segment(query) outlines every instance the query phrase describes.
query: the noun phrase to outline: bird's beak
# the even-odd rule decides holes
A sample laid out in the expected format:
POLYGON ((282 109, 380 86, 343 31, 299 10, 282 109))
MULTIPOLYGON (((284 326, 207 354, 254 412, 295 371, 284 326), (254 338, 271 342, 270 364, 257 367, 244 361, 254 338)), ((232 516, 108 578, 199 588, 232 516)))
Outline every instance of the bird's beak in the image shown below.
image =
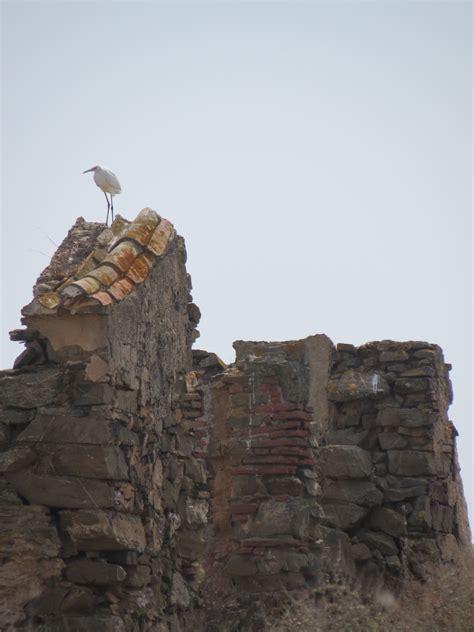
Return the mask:
POLYGON ((90 172, 94 170, 94 166, 93 168, 91 168, 87 170, 83 171, 83 175, 84 174, 88 172, 90 172))

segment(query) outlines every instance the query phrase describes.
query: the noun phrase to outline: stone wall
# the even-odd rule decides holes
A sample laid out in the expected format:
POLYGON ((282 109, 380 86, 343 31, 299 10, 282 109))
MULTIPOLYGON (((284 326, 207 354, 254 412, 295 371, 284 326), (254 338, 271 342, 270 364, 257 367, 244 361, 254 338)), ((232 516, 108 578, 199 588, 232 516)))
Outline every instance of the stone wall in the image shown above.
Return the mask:
POLYGON ((300 594, 323 583, 328 576, 357 576, 368 585, 398 586, 408 577, 424 578, 433 564, 457 562, 471 542, 455 446, 456 432, 446 413, 452 397, 447 365, 438 346, 422 342, 377 342, 358 347, 333 343, 323 334, 285 343, 235 342, 236 362, 228 367, 213 353, 192 349, 200 314, 191 299, 184 244, 169 222, 145 208, 132 224, 118 217, 111 228, 78 220, 35 285, 33 302, 23 310, 25 328, 10 335, 27 346, 11 370, 0 372, 0 604, 1 630, 32 629, 45 631, 164 631, 225 629, 221 612, 214 626, 202 595, 221 608, 235 597, 265 600, 289 592, 300 594))
MULTIPOLYGON (((28 348, 15 364, 20 368, 0 373, 0 394, 2 439, 0 497, 0 545, 4 562, 0 570, 2 629, 75 630, 159 630, 191 621, 180 614, 194 609, 202 575, 200 564, 207 507, 202 467, 192 456, 195 440, 192 427, 185 425, 190 401, 188 393, 192 363, 191 347, 199 314, 190 297, 183 240, 172 235, 143 278, 135 283, 127 298, 102 299, 106 304, 93 304, 83 292, 69 306, 60 293, 62 303, 55 307, 53 292, 76 268, 66 264, 76 257, 76 264, 99 255, 102 242, 109 241, 109 253, 116 250, 117 235, 79 220, 34 289, 37 298, 24 310, 26 329, 12 334, 27 341, 28 348)), ((151 256, 137 237, 130 245, 138 251, 128 269, 139 256, 151 256)), ((127 229, 137 231, 137 223, 127 229)), ((123 225, 116 230, 123 235, 123 225)))
POLYGON ((214 530, 212 572, 219 578, 216 583, 236 593, 301 590, 325 581, 328 576, 357 576, 370 587, 385 584, 396 589, 407 577, 425 578, 433 563, 459 562, 464 547, 470 547, 470 537, 455 447, 456 432, 446 413, 452 396, 448 370, 439 347, 423 342, 398 343, 387 341, 357 347, 342 344, 335 348, 325 336, 314 336, 305 340, 282 343, 236 342, 237 362, 211 381, 213 431, 209 455, 215 475, 212 485, 211 513, 214 530))

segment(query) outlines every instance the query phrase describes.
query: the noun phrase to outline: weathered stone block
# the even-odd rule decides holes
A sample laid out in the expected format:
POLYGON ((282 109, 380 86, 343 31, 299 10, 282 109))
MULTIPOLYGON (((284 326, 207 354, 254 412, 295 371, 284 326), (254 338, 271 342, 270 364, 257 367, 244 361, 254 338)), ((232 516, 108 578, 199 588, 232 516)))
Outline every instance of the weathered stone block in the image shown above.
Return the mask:
POLYGON ((134 445, 138 444, 138 436, 123 426, 120 422, 91 417, 68 417, 49 415, 38 415, 19 436, 17 442, 39 442, 81 444, 98 444, 110 445, 117 444, 134 445))
POLYGON ((429 378, 406 377, 397 379, 394 384, 394 389, 396 393, 404 394, 408 394, 424 392, 429 392, 431 388, 431 383, 429 378))
POLYGON ((179 609, 185 609, 189 607, 191 600, 189 592, 185 582, 182 576, 179 572, 175 572, 172 577, 170 599, 170 603, 175 606, 179 609))
POLYGON ((301 499, 293 498, 285 502, 279 502, 272 499, 260 503, 258 510, 252 521, 251 533, 256 536, 292 535, 296 537, 305 537, 309 524, 309 508, 308 503, 301 499))
POLYGON ((355 481, 338 479, 334 480, 329 478, 325 480, 323 491, 323 498, 326 500, 335 500, 341 502, 347 502, 369 507, 375 506, 381 504, 383 497, 383 493, 375 487, 374 483, 363 481, 355 481))
POLYGON ((326 476, 334 478, 364 478, 369 477, 372 473, 372 463, 369 453, 356 446, 342 445, 331 445, 320 448, 320 463, 322 471, 326 476))
POLYGON ((109 447, 94 445, 82 445, 64 445, 57 449, 54 445, 52 446, 54 470, 59 474, 65 475, 80 476, 86 478, 92 478, 118 480, 129 480, 128 470, 124 455, 120 448, 113 446, 109 447))
POLYGON ((16 472, 26 467, 34 462, 37 457, 36 453, 27 446, 16 446, 7 451, 0 454, 0 472, 3 473, 16 472))
POLYGON ((179 555, 187 559, 195 560, 201 558, 205 547, 205 537, 202 529, 198 530, 180 529, 176 536, 176 547, 179 555))
POLYGON ((124 585, 137 589, 147 585, 150 583, 151 575, 151 571, 150 567, 142 564, 137 565, 125 567, 126 572, 127 576, 124 582, 124 585))
POLYGON ((417 531, 423 530, 425 531, 431 529, 431 504, 428 496, 418 496, 413 502, 413 508, 409 515, 407 520, 409 529, 417 531))
POLYGON ((35 412, 26 410, 17 410, 8 409, 0 411, 0 422, 5 424, 9 426, 24 425, 28 423, 34 418, 35 412))
POLYGON ((280 476, 282 477, 266 478, 264 484, 266 488, 271 495, 278 495, 301 496, 304 490, 304 484, 298 477, 292 477, 280 476))
POLYGON ((390 535, 397 537, 403 537, 406 533, 407 525, 405 516, 394 510, 384 507, 380 507, 373 510, 370 514, 367 523, 372 527, 380 530, 390 535))
POLYGON ((436 466, 433 453, 420 451, 402 450, 390 450, 387 452, 388 458, 388 469, 391 474, 402 476, 422 476, 426 475, 430 476, 436 474, 436 466))
POLYGON ((65 531, 75 547, 80 551, 98 551, 131 550, 143 551, 146 544, 145 532, 141 519, 137 516, 108 511, 94 510, 83 510, 74 512, 66 511, 60 513, 60 527, 65 531))
POLYGON ((406 439, 402 438, 404 437, 394 432, 383 432, 378 435, 378 439, 380 446, 382 450, 388 450, 406 447, 407 443, 406 439))
POLYGON ((67 563, 66 572, 66 578, 70 581, 77 584, 90 584, 100 586, 105 586, 116 583, 122 582, 126 576, 126 572, 121 566, 104 562, 89 560, 91 559, 83 559, 79 560, 72 560, 67 563))
POLYGON ((378 549, 382 554, 390 556, 398 554, 398 548, 395 541, 391 536, 381 532, 364 530, 358 533, 357 536, 360 541, 366 544, 371 549, 378 549))
POLYGON ((430 426, 434 424, 436 420, 436 413, 429 411, 424 411, 417 408, 392 408, 388 407, 378 411, 376 419, 376 425, 383 426, 400 426, 408 428, 415 428, 423 426, 430 426))
POLYGON ((352 503, 340 503, 323 501, 322 507, 324 518, 324 522, 329 525, 343 530, 351 528, 359 524, 368 513, 368 509, 352 503))
POLYGON ((30 372, 22 372, 15 375, 8 375, 0 378, 0 402, 3 406, 8 407, 31 409, 36 408, 50 404, 62 393, 62 376, 61 369, 57 368, 48 368, 42 367, 41 370, 37 370, 30 372))
POLYGON ((79 508, 100 507, 111 508, 115 506, 118 500, 115 488, 99 481, 71 478, 63 478, 34 474, 30 472, 19 472, 7 475, 9 482, 20 495, 27 499, 29 503, 58 508, 79 508))
POLYGON ((257 572, 257 568, 255 558, 249 555, 233 554, 227 561, 224 567, 225 573, 232 576, 242 576, 240 577, 255 575, 257 572))
POLYGON ((328 383, 328 396, 331 401, 339 402, 343 402, 367 398, 378 398, 386 396, 389 392, 389 387, 384 377, 377 373, 373 372, 361 372, 351 369, 339 375, 331 378, 328 383))

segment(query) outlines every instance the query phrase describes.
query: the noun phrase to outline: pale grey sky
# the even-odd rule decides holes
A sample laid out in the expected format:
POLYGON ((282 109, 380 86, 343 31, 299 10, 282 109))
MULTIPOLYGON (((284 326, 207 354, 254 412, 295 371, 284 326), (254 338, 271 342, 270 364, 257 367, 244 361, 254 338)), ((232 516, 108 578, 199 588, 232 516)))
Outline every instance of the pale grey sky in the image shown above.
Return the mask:
POLYGON ((20 307, 30 300, 32 284, 77 216, 105 221, 105 199, 83 170, 101 163, 118 173, 124 193, 116 199, 116 210, 131 219, 143 206, 151 206, 171 220, 186 239, 195 298, 203 314, 197 346, 213 350, 230 362, 233 339, 291 339, 324 332, 335 342, 363 343, 374 339, 422 339, 441 344, 450 363, 456 399, 450 414, 460 432, 459 445, 464 482, 474 523, 474 483, 472 413, 472 376, 471 57, 472 33, 470 2, 441 2, 184 3, 180 2, 3 2, 3 138, 1 367, 10 367, 21 347, 8 341, 7 331, 18 326, 20 307))

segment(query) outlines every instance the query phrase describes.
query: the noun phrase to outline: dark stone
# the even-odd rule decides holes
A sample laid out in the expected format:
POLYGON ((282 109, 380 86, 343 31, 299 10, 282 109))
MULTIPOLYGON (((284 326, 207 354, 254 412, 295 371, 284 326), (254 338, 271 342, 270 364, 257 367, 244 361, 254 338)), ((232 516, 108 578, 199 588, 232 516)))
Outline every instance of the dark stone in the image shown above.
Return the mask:
POLYGON ((302 496, 304 491, 304 484, 298 477, 285 477, 278 477, 265 479, 264 484, 269 494, 274 495, 302 496))
POLYGON ((138 589, 150 583, 151 575, 151 570, 149 566, 144 565, 140 564, 141 565, 129 566, 125 568, 127 576, 123 584, 131 588, 138 589))
POLYGON ((112 508, 116 506, 116 490, 105 483, 85 479, 63 478, 34 474, 30 472, 21 472, 7 475, 7 479, 17 492, 32 504, 43 505, 56 508, 88 508, 97 507, 112 508))
POLYGON ((180 529, 176 536, 176 547, 179 555, 187 559, 195 560, 201 558, 205 547, 205 538, 202 529, 198 530, 180 529))
POLYGON ((387 452, 388 458, 388 469, 391 474, 402 476, 411 476, 436 475, 436 466, 433 454, 427 452, 407 450, 402 451, 398 450, 391 450, 387 452))
POLYGON ((378 439, 380 446, 382 450, 387 450, 406 447, 407 441, 400 435, 396 433, 390 432, 383 432, 378 435, 378 439))
POLYGON ((257 568, 255 559, 252 556, 236 554, 230 557, 224 566, 224 570, 228 575, 235 576, 249 576, 257 574, 257 568))
POLYGON ((23 469, 34 462, 37 457, 36 453, 27 446, 16 446, 5 452, 0 453, 0 473, 12 473, 23 469))
POLYGON ((380 507, 373 510, 370 514, 367 522, 370 527, 379 529, 388 534, 397 537, 401 537, 406 535, 407 524, 405 516, 394 510, 384 507, 380 507))
POLYGON ((106 383, 95 383, 76 381, 74 389, 74 403, 79 406, 86 406, 106 404, 109 405, 113 403, 116 395, 115 389, 110 385, 106 383))
POLYGON ((323 522, 331 526, 345 530, 353 527, 360 523, 365 516, 367 515, 368 509, 352 503, 337 503, 323 502, 322 507, 324 515, 323 522))
POLYGON ((382 492, 376 488, 374 484, 370 482, 362 481, 336 480, 326 479, 324 484, 322 497, 326 500, 335 500, 341 502, 347 502, 369 507, 375 506, 381 504, 383 497, 382 492))
POLYGON ((412 428, 423 426, 432 426, 436 420, 436 413, 429 411, 424 411, 417 408, 391 408, 390 407, 379 410, 376 419, 376 425, 383 426, 390 426, 412 428))
POLYGON ((112 551, 107 553, 107 559, 109 562, 121 565, 128 565, 132 566, 138 564, 138 555, 136 551, 112 551))
POLYGON ((40 371, 24 372, 15 375, 0 377, 0 404, 6 407, 24 408, 29 409, 36 408, 50 404, 63 392, 61 370, 57 368, 48 368, 42 367, 40 371))
POLYGON ((118 480, 127 480, 129 479, 127 466, 123 452, 119 447, 109 447, 94 445, 63 445, 59 450, 52 446, 54 454, 53 459, 53 466, 56 473, 64 475, 81 476, 87 478, 92 478, 118 480))
POLYGON ((68 417, 48 415, 38 415, 16 440, 20 442, 39 442, 46 441, 52 443, 87 444, 99 444, 110 445, 117 444, 134 445, 138 444, 138 436, 123 426, 120 422, 91 417, 68 417))
POLYGON ((119 583, 123 581, 126 576, 126 572, 121 566, 104 562, 95 561, 88 559, 82 559, 80 560, 72 560, 68 562, 66 569, 66 578, 70 581, 77 584, 90 584, 100 586, 106 586, 110 584, 119 583))
POLYGON ((360 541, 366 544, 371 549, 378 549, 383 555, 398 555, 398 549, 395 540, 390 536, 384 533, 365 530, 358 532, 357 536, 360 541))
POLYGON ((18 410, 7 409, 0 411, 0 422, 5 424, 9 426, 22 425, 29 423, 33 419, 34 415, 34 411, 18 410))
POLYGON ((252 534, 258 537, 282 535, 293 535, 294 537, 301 538, 306 536, 309 524, 309 508, 307 500, 293 498, 285 502, 279 502, 271 499, 261 502, 253 519, 252 526, 252 534))
POLYGON ((399 378, 395 381, 394 385, 394 389, 396 393, 405 394, 418 393, 428 391, 430 391, 431 386, 429 378, 406 377, 404 378, 399 378))
POLYGON ((59 619, 47 623, 45 627, 38 625, 36 630, 40 632, 126 632, 127 628, 123 617, 116 616, 100 615, 96 612, 91 616, 64 616, 59 619))
POLYGON ((370 550, 366 544, 362 543, 353 544, 351 551, 353 558, 360 561, 366 560, 371 558, 372 554, 370 550))
POLYGON ((379 398, 388 395, 390 390, 386 380, 379 374, 371 372, 362 372, 351 369, 340 375, 330 378, 327 389, 329 400, 337 402, 344 402, 367 398, 379 398))
POLYGON ((204 461, 195 459, 194 458, 190 458, 185 460, 185 474, 190 478, 196 483, 201 484, 205 484, 207 480, 207 473, 205 463, 204 461))
POLYGON ((320 448, 320 462, 323 473, 327 476, 335 478, 366 478, 372 475, 372 463, 369 453, 356 446, 340 445, 331 445, 320 448))
POLYGON ((436 531, 446 533, 452 533, 453 529, 454 512, 454 508, 432 501, 431 506, 432 528, 436 531))
POLYGON ((75 547, 80 551, 111 551, 132 550, 143 551, 146 543, 145 533, 141 519, 137 516, 108 511, 96 510, 81 510, 79 511, 66 511, 60 512, 60 524, 62 529, 68 536, 75 547))
POLYGON ((360 445, 368 436, 368 430, 364 430, 356 431, 351 428, 346 429, 338 430, 333 430, 329 432, 328 437, 328 444, 337 445, 360 445))

